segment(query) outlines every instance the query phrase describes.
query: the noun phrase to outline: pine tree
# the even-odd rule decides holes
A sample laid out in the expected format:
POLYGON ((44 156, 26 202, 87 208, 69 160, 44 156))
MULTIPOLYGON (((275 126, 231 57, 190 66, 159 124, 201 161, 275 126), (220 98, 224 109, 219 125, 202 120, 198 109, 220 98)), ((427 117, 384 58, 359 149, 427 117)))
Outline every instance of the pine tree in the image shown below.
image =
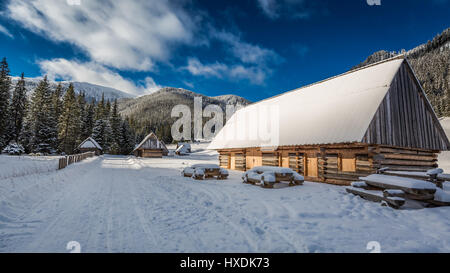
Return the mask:
POLYGON ((26 146, 33 152, 47 154, 56 152, 57 134, 57 123, 55 119, 53 104, 51 99, 53 95, 46 77, 43 79, 36 88, 32 96, 30 108, 28 112, 27 123, 27 135, 30 139, 26 146))
POLYGON ((61 84, 62 83, 59 83, 54 92, 52 97, 53 105, 55 112, 55 114, 58 121, 60 118, 63 106, 62 101, 63 88, 61 84))
POLYGON ((18 143, 23 128, 23 124, 26 113, 27 100, 25 84, 24 73, 23 72, 19 81, 18 81, 14 90, 12 99, 10 107, 11 129, 11 134, 10 139, 18 143))
POLYGON ((100 119, 98 119, 95 123, 91 137, 102 147, 104 152, 109 152, 110 150, 111 138, 111 133, 112 135, 110 124, 108 120, 100 119))
POLYGON ((117 154, 121 153, 120 152, 120 148, 121 128, 121 119, 118 113, 118 111, 117 98, 114 102, 113 108, 110 115, 111 135, 111 147, 112 153, 117 154))
POLYGON ((85 112, 82 118, 81 138, 83 140, 91 136, 94 125, 95 106, 95 102, 93 100, 92 103, 87 104, 85 110, 85 112))
POLYGON ((100 101, 97 105, 95 112, 95 120, 103 119, 104 118, 105 108, 105 103, 104 94, 102 94, 102 97, 100 101))
POLYGON ((8 130, 10 128, 9 119, 10 115, 8 109, 10 97, 11 79, 9 74, 10 72, 6 58, 2 58, 4 59, 0 62, 0 150, 9 143, 6 143, 10 137, 8 130))
POLYGON ((121 122, 121 125, 120 140, 119 144, 121 148, 121 154, 125 155, 129 154, 133 151, 135 144, 135 137, 133 132, 130 127, 129 123, 130 122, 126 119, 121 122))
POLYGON ((83 92, 77 96, 77 105, 79 114, 78 119, 78 125, 79 125, 75 134, 77 137, 77 142, 80 143, 86 138, 82 138, 82 132, 84 125, 83 125, 85 114, 86 116, 86 104, 85 93, 83 92))
POLYGON ((23 128, 20 136, 19 139, 20 144, 24 147, 26 153, 30 153, 32 150, 32 146, 31 148, 32 142, 32 136, 33 138, 32 128, 34 121, 32 114, 30 114, 31 110, 29 106, 27 109, 27 113, 25 116, 23 128))
POLYGON ((103 117, 105 119, 109 119, 111 112, 111 104, 109 100, 110 99, 108 99, 106 104, 104 108, 103 117))
POLYGON ((446 116, 449 117, 450 117, 450 89, 447 89, 445 101, 444 105, 445 104, 446 106, 446 116))
POLYGON ((80 116, 79 109, 76 98, 74 88, 72 84, 70 84, 68 89, 64 95, 62 112, 59 121, 59 131, 58 136, 59 140, 60 150, 67 154, 72 154, 76 148, 77 140, 78 136, 77 136, 80 126, 80 116))

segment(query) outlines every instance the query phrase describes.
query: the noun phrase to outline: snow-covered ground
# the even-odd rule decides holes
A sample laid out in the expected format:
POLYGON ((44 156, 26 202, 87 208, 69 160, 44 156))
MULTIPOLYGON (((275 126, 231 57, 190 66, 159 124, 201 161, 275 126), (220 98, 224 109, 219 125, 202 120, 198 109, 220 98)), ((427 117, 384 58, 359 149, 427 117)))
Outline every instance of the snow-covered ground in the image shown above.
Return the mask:
MULTIPOLYGON (((367 242, 378 241, 383 252, 450 252, 450 207, 415 210, 394 210, 346 193, 343 187, 306 182, 303 186, 267 189, 241 183, 241 172, 230 172, 230 179, 223 181, 210 180, 198 181, 180 176, 180 170, 189 165, 199 163, 217 163, 217 153, 204 150, 207 144, 193 145, 195 153, 187 157, 166 157, 162 159, 139 159, 132 157, 106 156, 91 158, 60 171, 49 171, 5 178, 0 178, 0 252, 68 252, 65 245, 70 241, 80 242, 82 252, 367 252, 367 242)), ((6 169, 1 165, 1 172, 6 169)))
POLYGON ((58 170, 58 159, 61 157, 55 156, 42 156, 38 157, 28 156, 15 156, 1 155, 0 153, 0 180, 9 178, 14 177, 18 177, 26 175, 43 173, 58 170))

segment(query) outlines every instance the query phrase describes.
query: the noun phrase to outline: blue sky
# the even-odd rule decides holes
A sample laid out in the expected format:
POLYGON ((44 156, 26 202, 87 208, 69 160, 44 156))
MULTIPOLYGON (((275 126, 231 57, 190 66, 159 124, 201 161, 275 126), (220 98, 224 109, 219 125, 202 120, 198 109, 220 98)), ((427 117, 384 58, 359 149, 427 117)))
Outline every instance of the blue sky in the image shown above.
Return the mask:
POLYGON ((236 94, 255 101, 269 97, 346 71, 377 50, 391 50, 410 49, 431 39, 450 25, 450 0, 381 0, 381 6, 368 5, 366 0, 284 0, 198 1, 180 0, 176 1, 156 0, 80 0, 80 5, 74 0, 0 0, 0 56, 7 56, 13 76, 23 72, 29 77, 36 77, 46 74, 51 78, 59 80, 85 81, 115 88, 138 95, 152 92, 163 86, 184 88, 207 95, 236 94))

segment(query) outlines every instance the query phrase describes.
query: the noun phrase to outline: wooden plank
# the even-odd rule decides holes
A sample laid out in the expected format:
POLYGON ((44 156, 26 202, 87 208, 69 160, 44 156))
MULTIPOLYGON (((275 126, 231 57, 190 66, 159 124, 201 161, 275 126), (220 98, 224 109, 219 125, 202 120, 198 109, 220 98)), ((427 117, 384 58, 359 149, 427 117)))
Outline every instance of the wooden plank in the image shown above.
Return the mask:
POLYGON ((393 136, 392 118, 391 107, 391 95, 389 90, 385 98, 386 114, 387 135, 387 143, 394 143, 393 136))
POLYGON ((392 165, 388 165, 382 164, 378 166, 380 167, 378 168, 389 168, 390 171, 426 171, 430 169, 432 169, 432 167, 422 166, 410 166, 392 165))
POLYGON ((363 199, 371 201, 380 203, 384 201, 390 205, 388 206, 390 206, 397 209, 405 204, 405 199, 397 197, 384 197, 380 192, 376 191, 369 191, 361 189, 351 187, 347 187, 346 190, 349 193, 362 197, 363 199))
POLYGON ((437 163, 432 161, 420 161, 402 160, 384 160, 380 161, 375 161, 377 162, 384 165, 394 165, 413 166, 418 166, 437 167, 437 163))
POLYGON ((416 155, 398 154, 383 154, 386 159, 393 159, 410 160, 429 161, 433 161, 437 159, 437 155, 433 154, 432 156, 422 155, 416 155))
POLYGON ((395 147, 391 147, 381 146, 380 149, 380 153, 384 153, 382 154, 389 153, 407 154, 420 155, 418 154, 425 155, 430 155, 430 156, 434 155, 433 151, 429 150, 413 149, 401 148, 395 147))
POLYGON ((412 137, 414 133, 411 127, 411 117, 410 102, 410 98, 408 90, 407 81, 408 83, 406 76, 404 67, 403 65, 400 69, 401 76, 403 88, 402 91, 402 96, 404 104, 404 109, 406 133, 406 146, 409 147, 414 147, 412 141, 412 137))
POLYGON ((383 192, 383 196, 386 197, 395 197, 406 198, 406 193, 401 190, 384 190, 383 192))

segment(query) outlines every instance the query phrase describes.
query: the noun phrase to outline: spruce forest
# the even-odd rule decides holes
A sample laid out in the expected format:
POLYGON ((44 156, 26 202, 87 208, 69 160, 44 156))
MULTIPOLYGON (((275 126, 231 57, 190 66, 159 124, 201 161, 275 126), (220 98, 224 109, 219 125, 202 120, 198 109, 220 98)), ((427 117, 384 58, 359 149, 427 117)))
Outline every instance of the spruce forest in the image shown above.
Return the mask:
POLYGON ((135 147, 135 137, 133 131, 130 127, 128 119, 121 118, 118 112, 118 106, 117 99, 113 101, 105 100, 103 96, 98 102, 93 99, 88 102, 84 93, 76 95, 72 84, 68 86, 67 90, 60 84, 55 88, 51 88, 46 76, 41 80, 30 97, 27 97, 24 73, 13 87, 6 58, 2 59, 0 67, 0 150, 4 149, 7 145, 11 148, 18 149, 20 153, 43 154, 73 154, 78 152, 77 147, 85 138, 92 137, 102 146, 104 152, 112 154, 129 154, 135 147))

